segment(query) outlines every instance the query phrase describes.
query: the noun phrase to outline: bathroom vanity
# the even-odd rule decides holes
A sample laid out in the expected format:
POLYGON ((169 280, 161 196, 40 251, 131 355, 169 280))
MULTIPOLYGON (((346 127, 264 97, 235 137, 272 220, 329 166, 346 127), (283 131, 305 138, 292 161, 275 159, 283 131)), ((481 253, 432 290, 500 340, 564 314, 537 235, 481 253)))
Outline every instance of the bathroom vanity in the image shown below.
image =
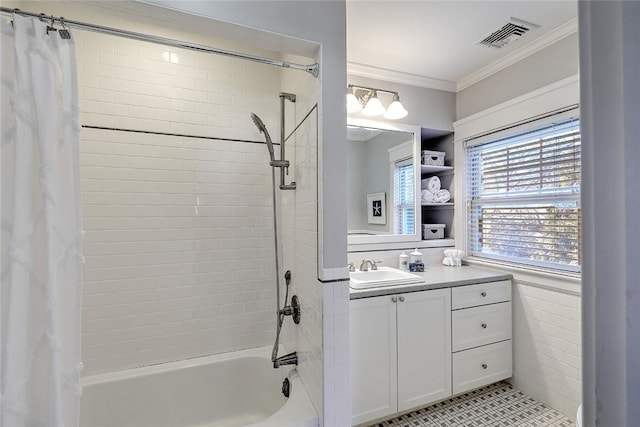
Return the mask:
POLYGON ((352 407, 352 426, 408 411, 510 377, 512 370, 511 321, 511 275, 498 273, 467 266, 456 268, 432 265, 423 273, 414 273, 424 277, 425 283, 354 290, 350 291, 350 344, 352 407))

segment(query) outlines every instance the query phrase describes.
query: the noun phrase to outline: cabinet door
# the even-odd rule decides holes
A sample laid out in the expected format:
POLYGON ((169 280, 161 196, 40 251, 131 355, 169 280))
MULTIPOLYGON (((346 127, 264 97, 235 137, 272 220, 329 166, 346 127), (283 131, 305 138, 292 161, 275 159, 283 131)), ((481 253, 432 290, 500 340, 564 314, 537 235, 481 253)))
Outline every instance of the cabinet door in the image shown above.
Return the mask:
POLYGON ((397 304, 398 336, 398 410, 402 411, 433 402, 451 396, 451 296, 450 289, 435 290, 411 293, 400 295, 397 304))
POLYGON ((352 394, 352 425, 359 424, 392 414, 397 413, 397 366, 396 343, 396 305, 389 296, 355 299, 350 302, 350 374, 352 394))

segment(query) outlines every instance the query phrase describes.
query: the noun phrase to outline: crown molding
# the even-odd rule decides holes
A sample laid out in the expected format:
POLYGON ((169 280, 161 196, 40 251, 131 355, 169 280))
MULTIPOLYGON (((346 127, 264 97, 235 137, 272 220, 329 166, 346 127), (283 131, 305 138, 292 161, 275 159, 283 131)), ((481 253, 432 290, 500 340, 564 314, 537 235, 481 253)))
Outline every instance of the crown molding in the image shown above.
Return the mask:
POLYGON ((347 74, 369 78, 414 86, 451 92, 456 92, 456 82, 439 79, 408 73, 402 72, 351 62, 347 62, 347 74))
POLYGON ((540 37, 526 44, 521 48, 513 52, 459 80, 457 83, 456 93, 502 70, 531 55, 571 35, 578 31, 578 22, 576 17, 557 27, 540 37))

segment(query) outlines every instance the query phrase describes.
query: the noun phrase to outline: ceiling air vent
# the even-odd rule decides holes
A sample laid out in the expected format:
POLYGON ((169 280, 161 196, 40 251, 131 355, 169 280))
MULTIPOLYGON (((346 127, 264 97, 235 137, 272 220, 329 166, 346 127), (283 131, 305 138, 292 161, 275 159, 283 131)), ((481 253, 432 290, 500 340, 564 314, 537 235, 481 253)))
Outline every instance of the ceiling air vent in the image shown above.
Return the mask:
POLYGON ((502 48, 511 42, 518 40, 522 36, 529 31, 540 27, 538 25, 515 18, 511 17, 508 23, 493 32, 477 43, 478 44, 495 48, 502 48))

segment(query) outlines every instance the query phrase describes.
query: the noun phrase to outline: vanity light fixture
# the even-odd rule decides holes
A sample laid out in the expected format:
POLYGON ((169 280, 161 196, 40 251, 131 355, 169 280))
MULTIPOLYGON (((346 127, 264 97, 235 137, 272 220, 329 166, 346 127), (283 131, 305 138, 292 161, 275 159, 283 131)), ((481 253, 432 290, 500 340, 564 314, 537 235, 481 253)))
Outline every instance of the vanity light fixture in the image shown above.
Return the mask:
POLYGON ((363 115, 370 116, 378 116, 382 114, 386 111, 384 107, 379 99, 377 95, 377 90, 373 90, 369 98, 361 112, 363 115))
POLYGON ((360 112, 365 116, 376 116, 384 114, 385 119, 394 120, 404 118, 408 113, 402 104, 399 99, 399 94, 396 92, 373 88, 349 84, 347 94, 347 113, 354 113, 360 112), (388 108, 385 108, 378 97, 378 92, 387 93, 393 95, 392 101, 388 108))
POLYGON ((394 94, 392 103, 389 106, 383 116, 387 119, 394 120, 403 118, 407 116, 408 112, 401 103, 399 99, 398 93, 394 94))

